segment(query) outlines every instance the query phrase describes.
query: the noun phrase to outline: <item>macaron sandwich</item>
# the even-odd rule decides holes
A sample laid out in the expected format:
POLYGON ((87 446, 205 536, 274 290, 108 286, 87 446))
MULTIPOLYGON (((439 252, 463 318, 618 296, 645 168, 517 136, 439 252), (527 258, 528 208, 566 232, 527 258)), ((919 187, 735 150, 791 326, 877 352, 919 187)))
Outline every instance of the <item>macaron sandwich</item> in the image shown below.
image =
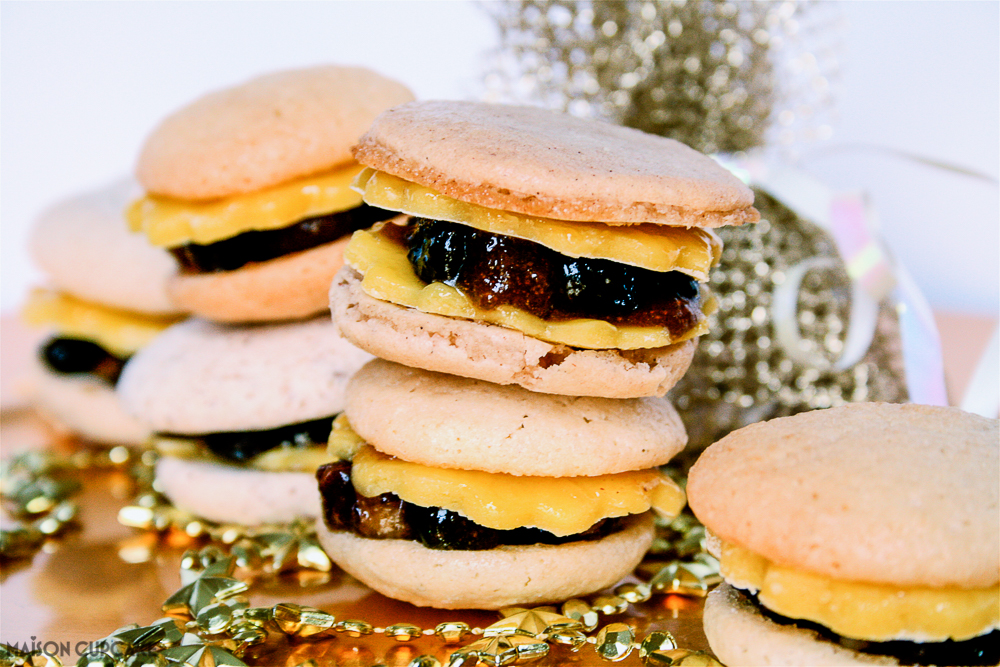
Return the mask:
POLYGON ((124 206, 140 192, 138 185, 127 179, 96 190, 68 198, 47 209, 33 222, 29 242, 32 257, 46 275, 48 286, 31 291, 21 313, 30 325, 46 328, 50 333, 40 350, 29 381, 28 396, 42 414, 73 434, 94 443, 141 445, 149 435, 148 427, 122 409, 114 390, 124 362, 156 335, 182 316, 169 300, 164 286, 177 267, 170 254, 148 245, 143 236, 129 233, 123 215, 124 206))
POLYGON ((726 665, 997 665, 1000 661, 1000 456, 998 423, 954 408, 881 404, 852 404, 746 426, 706 449, 690 472, 687 490, 692 509, 709 531, 709 549, 719 558, 725 583, 709 595, 704 614, 705 631, 713 650, 726 665))
POLYGON ((330 461, 316 472, 324 509, 318 537, 333 561, 356 578, 385 595, 423 606, 487 609, 565 599, 609 587, 635 568, 653 540, 653 511, 672 518, 684 507, 684 492, 656 467, 669 461, 687 442, 683 426, 669 401, 658 397, 619 400, 535 393, 528 390, 407 367, 380 359, 368 363, 349 381, 343 415, 337 419, 329 440, 330 461))
POLYGON ((369 205, 400 212, 399 216, 353 236, 330 295, 334 317, 347 339, 378 356, 412 366, 550 393, 625 398, 664 394, 689 367, 696 337, 706 330, 705 315, 712 303, 702 285, 722 248, 711 228, 757 221, 752 191, 713 160, 675 141, 626 128, 534 108, 447 101, 406 103, 380 115, 352 152, 365 169, 354 184, 369 205))
POLYGON ((323 66, 268 74, 238 86, 208 94, 166 118, 149 136, 138 159, 137 176, 147 194, 129 207, 128 218, 133 230, 143 230, 152 244, 171 250, 181 269, 168 285, 171 298, 180 308, 207 319, 229 322, 268 321, 305 318, 326 310, 328 287, 339 266, 349 234, 389 215, 365 204, 349 186, 361 168, 353 161, 349 150, 375 117, 386 108, 414 99, 407 87, 362 67, 323 66))
POLYGON ((156 485, 177 507, 213 521, 252 525, 319 516, 314 470, 326 460, 325 451, 334 416, 343 409, 345 381, 370 357, 338 336, 328 316, 305 321, 264 325, 231 326, 193 318, 169 328, 131 359, 122 373, 118 389, 124 407, 154 430, 153 444, 161 454, 156 466, 156 485))

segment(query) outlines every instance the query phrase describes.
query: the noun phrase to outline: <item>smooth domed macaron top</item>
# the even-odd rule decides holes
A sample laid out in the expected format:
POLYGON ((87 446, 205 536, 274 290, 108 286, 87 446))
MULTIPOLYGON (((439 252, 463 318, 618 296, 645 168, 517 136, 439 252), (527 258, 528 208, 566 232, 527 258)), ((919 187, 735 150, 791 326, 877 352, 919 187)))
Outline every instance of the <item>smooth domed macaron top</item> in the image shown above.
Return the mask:
POLYGON ((491 208, 563 220, 587 220, 618 224, 645 222, 707 227, 757 221, 752 191, 712 159, 677 141, 628 128, 537 108, 459 101, 427 101, 400 105, 379 116, 354 150, 355 157, 363 164, 425 186, 450 197, 491 208))
POLYGON ((282 71, 258 77, 240 85, 209 93, 167 117, 147 138, 138 160, 137 175, 142 185, 153 194, 189 200, 204 200, 251 192, 352 162, 350 149, 380 112, 413 99, 412 93, 403 85, 364 67, 324 66, 282 71))
POLYGON ((117 386, 125 408, 151 426, 154 431, 187 435, 246 430, 265 430, 333 415, 343 410, 346 381, 359 367, 372 358, 340 337, 328 316, 305 321, 273 325, 219 325, 195 318, 172 326, 128 361, 117 386))
POLYGON ((612 399, 541 394, 512 385, 505 386, 412 368, 378 359, 365 365, 348 383, 345 413, 353 429, 376 449, 405 460, 437 467, 553 477, 600 475, 649 468, 666 463, 686 445, 686 434, 676 411, 665 398, 612 399))
POLYGON ((977 588, 996 585, 1000 577, 1000 444, 997 422, 947 407, 863 403, 798 414, 742 428, 707 448, 690 472, 687 490, 690 505, 698 518, 722 540, 736 544, 779 564, 843 580, 916 586, 977 588))
POLYGON ((150 245, 144 235, 130 232, 124 217, 125 207, 142 192, 133 179, 122 179, 102 188, 66 198, 54 204, 39 215, 31 228, 29 246, 33 258, 53 286, 78 298, 116 308, 156 315, 181 312, 168 299, 166 284, 177 269, 176 262, 167 251, 150 245))

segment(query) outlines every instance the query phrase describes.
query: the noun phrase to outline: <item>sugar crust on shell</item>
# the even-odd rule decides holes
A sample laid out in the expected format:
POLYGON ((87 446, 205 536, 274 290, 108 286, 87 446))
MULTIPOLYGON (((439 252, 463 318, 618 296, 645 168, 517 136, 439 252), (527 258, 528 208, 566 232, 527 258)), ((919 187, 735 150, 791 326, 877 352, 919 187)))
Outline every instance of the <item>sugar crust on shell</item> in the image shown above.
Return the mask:
POLYGON ((690 472, 687 488, 689 503, 698 518, 723 541, 735 543, 778 564, 842 580, 919 586, 976 588, 996 585, 1000 576, 1000 506, 997 476, 1000 465, 997 422, 963 412, 956 408, 869 403, 860 403, 795 415, 745 427, 706 449, 690 472))
POLYGON ((122 179, 102 188, 63 199, 45 210, 35 220, 30 231, 29 246, 32 257, 55 287, 80 299, 126 310, 157 315, 181 312, 169 299, 166 288, 168 280, 177 270, 177 263, 167 251, 149 244, 144 235, 130 232, 124 216, 125 207, 141 195, 141 188, 131 179, 122 179))
POLYGON ((270 471, 232 466, 206 461, 180 459, 167 456, 157 460, 155 471, 157 485, 176 507, 211 521, 247 525, 290 522, 298 518, 315 518, 321 515, 321 503, 314 474, 308 472, 270 471))
POLYGON ((665 464, 685 446, 687 439, 683 424, 670 402, 664 398, 612 399, 535 393, 517 386, 506 386, 408 367, 376 358, 360 369, 349 382, 346 394, 345 413, 354 431, 381 452, 409 461, 435 467, 551 477, 593 476, 650 468, 665 464))
POLYGON ((343 263, 343 253, 350 239, 349 235, 334 241, 303 251, 248 265, 231 271, 190 274, 178 273, 168 282, 168 291, 173 302, 186 312, 218 322, 263 322, 301 319, 324 312, 329 309, 328 293, 331 282, 343 263))
POLYGON ((764 665, 794 667, 805 665, 820 667, 837 667, 853 665, 899 665, 898 661, 888 656, 867 655, 823 639, 814 631, 774 622, 762 615, 748 598, 727 584, 722 584, 710 593, 706 600, 703 617, 705 633, 712 651, 729 667, 756 667, 764 665))
POLYGON ((695 342, 690 340, 666 347, 634 350, 587 350, 549 343, 514 330, 490 324, 426 313, 376 299, 365 294, 360 285, 360 274, 346 265, 337 275, 330 289, 330 307, 338 329, 353 343, 377 356, 406 365, 483 380, 502 385, 517 384, 531 391, 574 396, 597 396, 611 398, 629 398, 664 395, 683 375, 693 359, 695 342))
POLYGON ((115 389, 105 381, 92 376, 59 374, 50 370, 39 360, 33 357, 29 370, 31 391, 29 399, 43 416, 79 436, 92 442, 119 445, 144 445, 151 434, 151 428, 125 410, 115 389))
POLYGON ((306 321, 281 324, 232 326, 191 319, 170 327, 128 361, 117 386, 124 406, 159 432, 187 434, 269 429, 328 416, 342 411, 347 378, 372 357, 340 337, 329 318, 322 316, 306 321))
POLYGON ((257 77, 242 84, 206 94, 165 118, 146 140, 138 160, 137 175, 142 185, 152 193, 181 199, 204 200, 251 192, 351 162, 350 148, 382 110, 413 100, 413 94, 403 85, 366 68, 328 65, 275 72, 257 77))
POLYGON ((458 101, 421 101, 398 106, 380 115, 354 149, 355 158, 363 164, 425 186, 450 197, 486 207, 563 220, 595 220, 613 224, 648 222, 695 227, 713 227, 758 221, 751 190, 712 159, 674 140, 607 123, 582 119, 541 108, 458 101))
POLYGON ((417 605, 449 609, 498 609, 508 606, 560 601, 608 588, 632 572, 652 543, 654 532, 651 516, 647 513, 632 518, 625 529, 599 540, 558 545, 505 546, 483 551, 454 551, 429 549, 412 540, 384 540, 363 538, 344 531, 331 532, 321 520, 317 522, 318 539, 331 559, 352 576, 384 595, 417 605))

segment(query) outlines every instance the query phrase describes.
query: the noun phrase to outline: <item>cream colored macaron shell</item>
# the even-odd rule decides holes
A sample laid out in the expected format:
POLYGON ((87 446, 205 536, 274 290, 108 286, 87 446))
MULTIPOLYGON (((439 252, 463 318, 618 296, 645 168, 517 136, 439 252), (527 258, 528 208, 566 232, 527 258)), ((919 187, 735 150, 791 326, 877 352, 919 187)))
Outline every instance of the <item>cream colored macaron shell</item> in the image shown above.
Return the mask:
POLYGON ((156 464, 156 480, 158 489, 177 507, 203 518, 220 523, 237 523, 243 525, 289 522, 297 518, 315 518, 321 515, 320 498, 316 491, 316 480, 314 474, 307 472, 275 472, 206 461, 161 457, 156 464))
POLYGON ((381 452, 412 462, 435 467, 551 477, 602 475, 654 467, 667 462, 686 445, 686 434, 676 411, 665 398, 647 398, 620 400, 540 394, 514 386, 499 386, 486 382, 415 369, 379 359, 366 364, 350 381, 344 411, 354 431, 381 452))
POLYGON ((93 376, 78 374, 67 375, 52 372, 35 355, 32 359, 27 382, 31 401, 43 416, 54 422, 56 426, 67 429, 72 433, 95 443, 139 446, 145 444, 152 433, 150 427, 126 411, 115 389, 104 380, 93 376))
POLYGON ((30 250, 33 258, 53 286, 78 298, 121 309, 150 314, 167 314, 180 312, 168 297, 166 288, 168 280, 176 271, 176 262, 167 251, 150 245, 144 235, 130 232, 124 217, 125 207, 142 193, 139 187, 132 179, 123 179, 103 188, 71 197, 57 203, 47 209, 35 220, 29 237, 30 250))
POLYGON ((861 653, 823 639, 815 631, 776 623, 765 617, 752 602, 736 589, 724 583, 709 594, 704 609, 704 630, 712 650, 728 667, 757 667, 766 665, 792 667, 807 665, 819 667, 844 667, 858 665, 898 665, 899 661, 887 656, 861 653))
POLYGON ((156 432, 188 434, 268 429, 329 416, 343 410, 346 380, 372 356, 355 348, 338 335, 328 316, 302 322, 236 327, 193 319, 171 327, 127 363, 117 386, 127 409, 151 425, 156 432))
POLYGON ((612 124, 585 120, 539 108, 450 101, 425 101, 398 106, 380 115, 353 151, 360 163, 430 188, 446 196, 491 208, 554 219, 600 221, 614 224, 653 222, 675 225, 711 227, 757 221, 752 191, 717 163, 680 142, 612 124))
POLYGON ((187 200, 205 200, 251 192, 350 162, 350 148, 382 110, 414 99, 407 87, 365 68, 327 65, 277 72, 258 77, 243 84, 207 94, 165 119, 147 139, 138 161, 137 175, 143 187, 155 194, 187 200))
POLYGON ((691 470, 687 489, 692 509, 701 521, 723 541, 735 544, 777 564, 839 580, 911 586, 974 588, 995 586, 1000 578, 1000 485, 996 484, 1000 464, 997 422, 949 408, 911 405, 855 404, 811 412, 744 427, 708 448, 691 470))
POLYGON ((338 328, 353 343, 379 357, 407 365, 506 385, 515 384, 533 391, 574 396, 584 395, 611 398, 629 398, 664 395, 684 374, 693 359, 695 343, 691 340, 666 347, 628 351, 579 349, 547 342, 498 325, 431 314, 373 298, 362 291, 359 273, 346 266, 336 275, 330 290, 330 306, 338 328))
POLYGON ((362 538, 347 532, 330 532, 321 521, 317 527, 319 540, 329 555, 342 569, 384 595, 417 605, 451 609, 498 609, 506 606, 560 601, 611 586, 630 573, 640 561, 652 542, 654 533, 649 514, 630 519, 625 529, 596 541, 582 541, 559 545, 506 546, 480 551, 453 551, 429 549, 412 540, 382 540, 362 538))

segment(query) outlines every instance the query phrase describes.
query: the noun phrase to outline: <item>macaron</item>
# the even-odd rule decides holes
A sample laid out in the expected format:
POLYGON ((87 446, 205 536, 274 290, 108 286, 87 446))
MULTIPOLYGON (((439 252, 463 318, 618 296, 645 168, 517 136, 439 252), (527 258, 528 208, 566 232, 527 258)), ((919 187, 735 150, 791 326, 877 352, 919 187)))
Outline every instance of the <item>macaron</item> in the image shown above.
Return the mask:
POLYGON ((354 184, 367 204, 399 212, 401 216, 354 235, 345 253, 345 265, 331 287, 331 310, 345 336, 374 355, 411 366, 549 393, 625 398, 665 394, 690 365, 696 337, 706 331, 706 313, 714 306, 703 285, 720 254, 721 244, 711 228, 757 221, 752 191, 716 162, 678 142, 631 129, 535 108, 464 102, 429 101, 400 105, 380 115, 354 148, 354 157, 366 168, 354 184))
POLYGON ((140 190, 133 180, 123 179, 99 189, 72 196, 55 203, 36 218, 30 230, 29 247, 33 259, 45 274, 48 287, 31 290, 22 309, 22 318, 29 324, 50 332, 31 364, 28 397, 39 411, 72 434, 96 443, 139 445, 150 435, 147 427, 121 409, 113 387, 126 360, 162 330, 183 316, 167 298, 166 283, 177 267, 171 255, 149 245, 142 236, 129 232, 122 212, 140 190))
POLYGON ((127 363, 118 386, 124 408, 153 429, 153 444, 162 455, 156 465, 156 485, 177 507, 213 521, 252 525, 319 516, 319 503, 316 495, 315 468, 326 460, 325 449, 334 416, 343 409, 346 380, 370 357, 337 335, 328 316, 303 321, 264 325, 225 325, 194 318, 169 328, 127 363))
POLYGON ((707 448, 690 471, 687 489, 691 508, 708 530, 710 551, 719 558, 726 585, 711 593, 705 609, 705 632, 714 651, 726 665, 878 664, 995 665, 1000 661, 1000 496, 998 422, 946 407, 858 403, 746 426, 707 448))
POLYGON ((169 249, 178 260, 181 269, 168 285, 170 297, 180 308, 207 319, 223 322, 253 322, 302 319, 326 310, 328 287, 341 262, 348 235, 389 215, 366 204, 348 187, 359 170, 349 150, 380 111, 414 98, 404 85, 362 67, 323 66, 275 72, 201 97, 163 120, 148 137, 138 158, 136 174, 147 195, 130 206, 128 216, 133 230, 143 230, 152 244, 169 249))
POLYGON ((619 400, 546 394, 408 367, 379 359, 366 364, 348 383, 344 414, 337 419, 328 444, 331 461, 316 472, 324 510, 318 537, 332 560, 351 575, 385 595, 422 606, 490 609, 564 599, 609 587, 632 571, 653 541, 652 512, 673 518, 684 506, 684 492, 656 467, 667 462, 686 445, 686 434, 675 410, 665 398, 653 397, 619 400))

